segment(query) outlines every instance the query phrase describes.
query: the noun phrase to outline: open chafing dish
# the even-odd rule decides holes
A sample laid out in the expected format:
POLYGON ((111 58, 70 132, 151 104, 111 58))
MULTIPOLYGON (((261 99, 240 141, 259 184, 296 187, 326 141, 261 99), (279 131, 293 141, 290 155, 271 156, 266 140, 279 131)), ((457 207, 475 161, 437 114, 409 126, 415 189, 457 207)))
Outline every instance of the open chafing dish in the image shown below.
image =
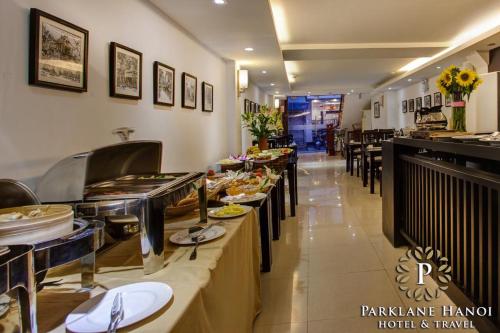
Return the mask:
POLYGON ((74 206, 76 216, 88 219, 97 219, 105 222, 107 234, 116 240, 136 231, 140 232, 142 257, 145 274, 151 274, 161 269, 164 264, 164 223, 169 221, 169 210, 180 201, 194 193, 198 202, 200 222, 207 222, 206 182, 204 173, 198 172, 172 173, 160 173, 162 149, 161 141, 128 141, 68 157, 55 164, 42 178, 35 192, 43 203, 66 203, 74 206))

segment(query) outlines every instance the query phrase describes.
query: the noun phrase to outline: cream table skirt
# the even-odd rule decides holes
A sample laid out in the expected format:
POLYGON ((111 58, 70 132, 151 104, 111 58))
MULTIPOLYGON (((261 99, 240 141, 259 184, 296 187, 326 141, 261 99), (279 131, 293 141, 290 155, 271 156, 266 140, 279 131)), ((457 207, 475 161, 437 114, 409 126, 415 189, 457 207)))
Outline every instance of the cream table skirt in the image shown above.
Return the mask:
POLYGON ((215 332, 220 333, 251 332, 254 318, 260 310, 261 303, 260 290, 260 254, 258 222, 254 210, 243 217, 227 220, 222 224, 227 230, 226 235, 215 241, 200 245, 197 259, 193 261, 188 260, 193 247, 178 247, 168 242, 168 238, 174 231, 166 232, 166 267, 153 275, 143 275, 139 252, 139 238, 135 237, 112 248, 97 257, 97 273, 94 277, 99 286, 89 292, 78 292, 80 277, 76 266, 51 271, 47 281, 63 279, 62 285, 45 289, 37 294, 39 332, 65 332, 64 319, 73 309, 87 299, 103 292, 107 289, 131 283, 143 281, 152 281, 165 282, 172 287, 174 294, 173 300, 161 311, 149 318, 132 326, 119 330, 125 332, 215 332))

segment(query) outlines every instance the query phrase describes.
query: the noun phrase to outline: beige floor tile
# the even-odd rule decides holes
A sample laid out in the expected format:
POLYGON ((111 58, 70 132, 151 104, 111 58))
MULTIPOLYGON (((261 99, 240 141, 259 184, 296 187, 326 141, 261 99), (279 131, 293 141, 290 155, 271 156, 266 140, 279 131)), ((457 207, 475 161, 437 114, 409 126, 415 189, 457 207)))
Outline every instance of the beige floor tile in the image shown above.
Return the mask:
POLYGON ((287 324, 271 325, 267 325, 263 326, 257 325, 254 328, 254 333, 307 333, 307 323, 285 323, 287 324))
POLYGON ((323 274, 329 274, 348 273, 369 271, 380 270, 384 269, 382 264, 378 258, 373 247, 369 244, 357 244, 353 245, 349 244, 347 245, 333 245, 326 249, 322 248, 318 249, 311 249, 309 263, 309 277, 319 276, 323 274))
POLYGON ((307 322, 307 288, 303 281, 288 278, 286 279, 264 279, 261 284, 262 292, 262 311, 256 320, 255 325, 273 325, 285 323, 302 323, 307 322))
POLYGON ((367 272, 341 274, 326 274, 319 276, 310 276, 309 283, 309 299, 308 316, 309 320, 316 320, 342 318, 359 316, 361 305, 378 306, 402 306, 401 301, 384 271, 373 271, 367 272))
MULTIPOLYGON (((385 330, 378 329, 378 323, 379 319, 373 318, 363 318, 359 316, 358 317, 316 321, 309 321, 308 326, 308 332, 311 333, 369 333, 382 332, 385 330)), ((414 330, 402 329, 392 329, 386 331, 393 332, 415 332, 414 330)))
POLYGON ((331 246, 346 245, 353 245, 370 244, 369 238, 361 227, 351 226, 338 226, 340 227, 320 228, 311 228, 305 236, 305 241, 308 247, 313 248, 327 248, 331 246))

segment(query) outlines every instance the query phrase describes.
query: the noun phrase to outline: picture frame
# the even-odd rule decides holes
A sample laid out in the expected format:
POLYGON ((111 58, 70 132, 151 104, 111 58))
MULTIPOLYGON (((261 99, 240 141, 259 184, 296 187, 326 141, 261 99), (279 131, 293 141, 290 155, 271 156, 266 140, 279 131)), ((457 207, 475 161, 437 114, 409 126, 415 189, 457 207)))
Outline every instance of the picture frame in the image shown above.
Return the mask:
POLYGON ((434 94, 434 105, 437 106, 442 106, 442 96, 441 92, 437 92, 435 93, 434 94))
POLYGON ((403 101, 402 102, 402 113, 407 113, 408 111, 408 102, 409 101, 405 100, 403 101))
POLYGON ((121 44, 115 42, 111 42, 109 55, 110 57, 110 96, 118 98, 138 100, 142 99, 142 53, 121 44))
POLYGON ((250 102, 250 108, 251 112, 255 113, 256 111, 254 110, 256 110, 255 106, 255 102, 251 101, 250 102))
POLYGON ((423 106, 423 107, 428 108, 432 107, 432 99, 431 95, 427 95, 424 97, 423 106))
POLYGON ((410 99, 408 102, 408 111, 411 112, 415 112, 415 99, 410 99))
POLYGON ((260 112, 260 105, 256 103, 256 111, 257 113, 260 112))
POLYGON ((188 73, 184 72, 182 74, 182 107, 189 109, 196 109, 197 103, 197 77, 188 73))
POLYGON ((445 97, 445 106, 447 107, 451 107, 452 103, 452 95, 450 94, 446 96, 445 97))
POLYGON ((420 111, 422 108, 422 97, 417 97, 415 100, 416 107, 416 111, 420 111))
POLYGON ((252 111, 250 109, 250 101, 247 99, 245 99, 244 102, 244 112, 248 112, 252 111))
POLYGON ((213 112, 213 85, 206 82, 202 82, 202 111, 207 112, 213 112))
POLYGON ((379 102, 375 102, 374 105, 374 118, 380 118, 380 104, 379 102))
POLYGON ((175 106, 175 69, 167 65, 157 61, 155 61, 153 65, 153 94, 154 104, 158 105, 169 106, 175 106))
POLYGON ((31 85, 61 90, 77 92, 86 92, 88 79, 88 63, 89 31, 85 29, 36 8, 30 8, 29 60, 29 74, 28 83, 31 85))

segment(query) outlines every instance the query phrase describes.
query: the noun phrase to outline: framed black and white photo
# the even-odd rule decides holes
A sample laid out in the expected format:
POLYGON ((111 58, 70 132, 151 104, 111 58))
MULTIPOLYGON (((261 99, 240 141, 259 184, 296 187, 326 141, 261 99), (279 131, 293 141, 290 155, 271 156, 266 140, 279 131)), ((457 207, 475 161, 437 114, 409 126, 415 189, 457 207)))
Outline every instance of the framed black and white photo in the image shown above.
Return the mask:
POLYGON ((430 108, 432 105, 432 99, 431 95, 426 95, 424 98, 424 105, 422 105, 426 108, 430 108))
POLYGON ((405 100, 403 101, 402 102, 402 113, 407 113, 408 109, 408 102, 409 101, 405 100))
POLYGON ((209 112, 213 112, 213 85, 210 84, 206 82, 202 82, 202 111, 209 112))
POLYGON ((435 94, 434 92, 434 105, 437 106, 442 106, 442 94, 440 92, 436 92, 435 94))
POLYGON ((196 109, 197 103, 197 78, 190 74, 184 72, 182 75, 182 107, 190 109, 196 109))
POLYGON ((255 112, 255 103, 252 101, 250 101, 250 112, 256 113, 255 112))
POLYGON ((452 95, 450 94, 446 96, 445 97, 445 106, 447 107, 451 107, 452 103, 452 95))
POLYGON ((422 97, 419 97, 415 99, 416 101, 416 111, 420 111, 422 108, 422 97))
POLYGON ((245 99, 244 102, 244 112, 248 112, 252 111, 250 109, 250 101, 247 99, 245 99))
POLYGON ((79 92, 87 91, 89 31, 35 8, 30 9, 30 41, 29 70, 29 84, 51 88, 79 92))
POLYGON ((175 102, 175 69, 169 66, 155 60, 153 68, 153 89, 154 104, 168 106, 174 106, 175 102))
POLYGON ((408 102, 408 111, 411 112, 415 112, 415 101, 414 99, 410 99, 408 102))
POLYGON ((142 53, 115 42, 111 42, 110 47, 110 96, 113 97, 129 99, 142 99, 142 53))
POLYGON ((380 118, 380 104, 379 102, 375 102, 374 105, 374 118, 380 118))

